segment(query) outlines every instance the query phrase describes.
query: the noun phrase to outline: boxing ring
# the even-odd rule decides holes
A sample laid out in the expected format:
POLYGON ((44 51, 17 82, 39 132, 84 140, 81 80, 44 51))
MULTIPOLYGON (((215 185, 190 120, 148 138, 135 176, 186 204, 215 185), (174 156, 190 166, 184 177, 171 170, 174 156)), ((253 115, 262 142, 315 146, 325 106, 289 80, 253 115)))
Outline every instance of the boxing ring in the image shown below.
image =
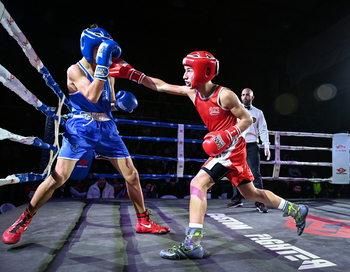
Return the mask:
MULTIPOLYGON (((227 199, 208 199, 208 208, 205 220, 204 259, 173 262, 158 257, 159 250, 173 246, 183 239, 184 229, 188 222, 188 199, 145 199, 146 207, 153 211, 152 219, 157 223, 171 228, 171 233, 160 236, 136 234, 134 228, 136 221, 133 207, 129 199, 100 199, 96 200, 50 199, 40 210, 18 244, 10 245, 0 244, 0 271, 165 271, 218 271, 277 271, 346 271, 349 263, 346 253, 340 254, 343 248, 347 248, 350 238, 350 199, 299 199, 294 201, 309 204, 310 210, 304 234, 300 237, 296 235, 293 219, 282 217, 280 211, 271 208, 268 214, 257 213, 252 202, 243 199, 244 206, 237 209, 227 208, 227 199)), ((348 184, 349 156, 348 135, 296 132, 270 131, 272 161, 261 160, 262 168, 267 167, 271 174, 263 176, 264 181, 286 181, 348 184), (287 166, 326 168, 334 174, 316 177, 295 177, 282 174, 287 166), (316 154, 312 161, 292 159, 292 153, 305 152, 316 154), (296 139, 297 144, 284 144, 285 139, 296 139), (311 139, 313 146, 302 143, 306 139, 311 139), (325 145, 319 146, 317 139, 324 139, 325 145), (336 161, 337 153, 343 160, 336 161), (345 159, 345 166, 339 166, 345 159), (342 177, 336 178, 334 172, 342 177)), ((46 150, 41 160, 45 163, 44 172, 12 174, 0 179, 0 186, 11 186, 16 183, 26 183, 43 180, 50 172, 60 148, 59 139, 69 114, 61 114, 62 107, 72 110, 69 102, 1 2, 0 15, 1 23, 6 30, 18 43, 33 67, 42 75, 47 86, 54 91, 58 98, 58 105, 54 107, 46 106, 0 63, 0 80, 3 85, 46 116, 44 140, 31 136, 21 136, 0 127, 0 140, 8 140, 46 150)), ((143 155, 136 152, 131 154, 132 160, 173 162, 177 166, 174 174, 158 174, 140 173, 140 181, 172 178, 189 179, 194 176, 193 170, 198 171, 207 158, 204 152, 198 152, 204 156, 188 157, 188 146, 196 145, 197 150, 201 149, 202 137, 207 131, 206 126, 145 121, 115 118, 125 144, 132 146, 136 143, 167 143, 175 148, 177 156, 143 155), (144 127, 171 130, 171 136, 128 135, 129 127, 144 127), (188 135, 199 135, 195 139, 188 139, 188 135)), ((23 205, 0 215, 0 234, 23 212, 27 204, 23 205)), ((120 174, 85 172, 88 177, 123 178, 120 174)), ((226 180, 228 189, 232 186, 226 180)))
MULTIPOLYGON (((70 112, 71 110, 71 105, 53 78, 48 70, 44 65, 25 36, 0 1, 0 13, 1 23, 10 36, 14 38, 25 54, 31 64, 37 71, 43 75, 46 85, 54 91, 58 98, 58 105, 56 108, 47 106, 42 102, 32 93, 12 74, 4 67, 0 63, 0 80, 4 86, 14 92, 25 101, 55 121, 54 129, 48 125, 45 134, 55 133, 55 138, 54 143, 46 143, 37 137, 28 137, 14 134, 4 128, 0 128, 0 140, 6 139, 24 144, 36 146, 50 151, 49 158, 44 158, 49 162, 43 173, 34 173, 12 174, 4 178, 0 178, 0 185, 12 183, 20 183, 44 179, 50 173, 52 165, 59 151, 59 131, 60 127, 65 127, 66 118, 69 114, 62 117, 60 112, 64 104, 70 112)), ((201 144, 203 139, 185 139, 185 130, 189 130, 206 131, 206 127, 198 125, 174 124, 133 120, 115 119, 118 125, 139 125, 153 127, 160 127, 177 129, 177 134, 176 138, 137 136, 129 136, 123 135, 122 138, 126 140, 163 142, 174 142, 177 146, 177 157, 173 158, 157 156, 147 156, 139 154, 132 154, 133 159, 176 161, 177 165, 175 175, 152 175, 140 173, 140 179, 162 179, 171 177, 182 178, 192 178, 193 174, 191 175, 185 174, 185 163, 190 161, 200 163, 198 169, 201 164, 205 162, 206 157, 201 158, 186 158, 185 149, 185 143, 197 144, 201 144)), ((286 180, 320 182, 334 182, 333 177, 318 177, 314 178, 300 177, 284 177, 280 175, 281 168, 285 165, 332 167, 332 162, 331 155, 328 162, 285 161, 281 159, 281 151, 311 151, 326 152, 332 155, 332 149, 330 146, 320 147, 281 145, 281 137, 299 137, 300 140, 306 137, 319 138, 327 138, 332 139, 334 135, 330 134, 314 133, 270 131, 269 133, 272 137, 273 143, 270 147, 274 151, 274 160, 270 161, 261 161, 262 166, 263 164, 273 165, 273 172, 271 176, 264 176, 263 179, 268 180, 286 180)), ((99 174, 89 173, 89 177, 94 177, 101 176, 109 178, 121 178, 121 175, 115 174, 99 174)), ((349 170, 349 165, 343 169, 349 170)), ((342 183, 349 184, 348 180, 342 183)), ((349 149, 348 143, 345 148, 349 149)))

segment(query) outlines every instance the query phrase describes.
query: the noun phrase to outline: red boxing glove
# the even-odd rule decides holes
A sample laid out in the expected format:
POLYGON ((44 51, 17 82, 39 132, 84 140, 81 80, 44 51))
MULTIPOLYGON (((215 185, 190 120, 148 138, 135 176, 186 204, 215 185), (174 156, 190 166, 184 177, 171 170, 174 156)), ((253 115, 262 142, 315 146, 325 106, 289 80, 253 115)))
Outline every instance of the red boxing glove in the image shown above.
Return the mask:
POLYGON ((226 130, 217 131, 209 133, 204 137, 204 141, 202 145, 205 152, 210 156, 214 157, 221 154, 227 147, 231 145, 232 141, 238 138, 241 133, 240 129, 236 126, 233 126, 226 130))
POLYGON ((145 76, 145 74, 136 70, 129 64, 123 60, 119 58, 115 59, 113 59, 109 71, 109 75, 116 78, 126 78, 139 84, 141 84, 142 81, 145 76))

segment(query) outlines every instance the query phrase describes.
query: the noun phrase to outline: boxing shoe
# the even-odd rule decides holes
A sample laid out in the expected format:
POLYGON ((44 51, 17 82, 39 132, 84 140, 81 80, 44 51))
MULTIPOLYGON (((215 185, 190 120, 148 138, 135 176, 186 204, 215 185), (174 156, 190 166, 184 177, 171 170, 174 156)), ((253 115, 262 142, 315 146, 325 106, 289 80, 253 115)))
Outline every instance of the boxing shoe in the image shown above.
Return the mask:
POLYGON ((170 228, 160 226, 156 224, 149 218, 149 213, 147 209, 144 213, 137 213, 137 217, 138 221, 136 225, 136 232, 141 233, 164 234, 170 231, 170 228))
POLYGON ((243 203, 240 201, 236 201, 238 202, 231 202, 227 204, 227 207, 233 207, 234 208, 243 206, 243 203))
POLYGON ((268 213, 268 209, 265 204, 261 203, 256 203, 255 206, 256 204, 256 208, 259 213, 268 213))
POLYGON ((175 260, 184 259, 199 259, 203 258, 204 252, 203 247, 200 245, 196 245, 196 246, 192 248, 187 248, 183 243, 177 246, 173 246, 173 248, 171 248, 163 250, 159 253, 162 258, 167 259, 175 260))
POLYGON ((158 254, 163 258, 168 259, 174 260, 187 259, 199 259, 203 258, 204 254, 204 250, 201 244, 202 239, 203 235, 202 229, 188 228, 186 231, 187 235, 185 239, 180 245, 167 249, 163 250, 158 254))
POLYGON ((2 237, 2 241, 7 244, 14 244, 18 242, 19 241, 22 234, 28 227, 28 226, 32 220, 33 215, 29 213, 28 209, 25 210, 25 211, 16 222, 3 233, 2 237))
POLYGON ((308 206, 306 205, 299 204, 301 205, 299 205, 288 202, 288 203, 284 209, 282 210, 284 211, 283 215, 284 217, 289 216, 291 216, 294 220, 296 224, 297 230, 297 234, 300 236, 302 234, 304 229, 306 225, 306 220, 308 212, 308 206))

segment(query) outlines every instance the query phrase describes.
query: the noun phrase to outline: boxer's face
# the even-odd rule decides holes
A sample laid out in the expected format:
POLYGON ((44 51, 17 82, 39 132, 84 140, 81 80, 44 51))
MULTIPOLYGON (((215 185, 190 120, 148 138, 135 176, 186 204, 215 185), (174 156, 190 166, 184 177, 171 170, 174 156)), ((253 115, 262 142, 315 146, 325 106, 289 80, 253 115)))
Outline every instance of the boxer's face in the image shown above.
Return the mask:
POLYGON ((96 64, 96 58, 98 50, 98 47, 95 47, 93 51, 93 64, 96 64))
POLYGON ((187 87, 191 87, 192 82, 193 80, 194 72, 192 68, 193 67, 188 66, 184 66, 185 72, 183 78, 187 87))

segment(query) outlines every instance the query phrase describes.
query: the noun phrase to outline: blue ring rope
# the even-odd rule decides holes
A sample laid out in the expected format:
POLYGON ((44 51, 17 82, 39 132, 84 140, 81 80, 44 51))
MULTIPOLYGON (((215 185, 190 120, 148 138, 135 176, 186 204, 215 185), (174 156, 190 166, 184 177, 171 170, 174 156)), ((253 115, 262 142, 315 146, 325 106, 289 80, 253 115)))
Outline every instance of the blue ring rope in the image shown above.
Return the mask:
MULTIPOLYGON (((142 125, 156 127, 178 128, 179 124, 145 121, 134 120, 120 119, 114 119, 115 122, 121 124, 142 125)), ((174 138, 160 137, 131 136, 121 136, 122 138, 127 139, 140 140, 155 141, 178 142, 178 139, 174 138)), ((25 173, 23 174, 16 174, 14 175, 20 179, 19 183, 31 181, 40 180, 44 178, 46 174, 25 173)), ((164 157, 158 156, 151 156, 131 154, 131 159, 140 159, 159 160, 178 161, 177 158, 164 157)), ((140 179, 163 179, 167 178, 176 177, 177 179, 177 175, 166 175, 144 174, 139 174, 140 179)), ((122 174, 107 174, 89 173, 88 176, 90 178, 96 178, 100 177, 111 178, 123 178, 122 174)), ((184 129, 207 130, 207 127, 202 125, 188 125, 184 124, 184 129)), ((185 162, 191 161, 203 163, 207 160, 205 159, 184 158, 185 162)), ((189 139, 184 139, 184 143, 194 143, 201 144, 203 140, 189 139)), ((193 178, 193 175, 184 175, 180 178, 193 178)))
MULTIPOLYGON (((178 139, 174 138, 160 137, 156 137, 138 136, 121 136, 122 139, 142 140, 151 141, 155 141, 160 142, 158 141, 171 142, 178 142, 178 139)), ((184 139, 184 142, 187 143, 196 143, 200 144, 204 141, 200 140, 192 139, 184 139)))
MULTIPOLYGON (((133 154, 131 156, 132 159, 141 159, 158 160, 163 160, 174 161, 178 161, 178 159, 176 158, 165 157, 157 156, 138 155, 137 155, 133 154)), ((184 160, 185 162, 192 161, 204 163, 204 162, 208 160, 204 159, 200 159, 188 158, 184 158, 184 160)))
MULTIPOLYGON (((177 178, 177 175, 163 174, 165 175, 147 174, 141 174, 139 175, 140 179, 160 179, 173 178, 177 178)), ((90 178, 125 178, 120 174, 114 174, 96 173, 89 173, 88 176, 90 178)), ((180 178, 192 178, 195 176, 193 175, 182 175, 184 176, 180 178)))
MULTIPOLYGON (((149 121, 132 120, 120 119, 114 119, 115 122, 121 124, 141 125, 143 125, 157 127, 163 127, 174 128, 178 128, 178 124, 170 123, 155 122, 149 121)), ((207 127, 203 125, 188 125, 184 124, 184 128, 186 129, 203 130, 207 130, 207 127)))

